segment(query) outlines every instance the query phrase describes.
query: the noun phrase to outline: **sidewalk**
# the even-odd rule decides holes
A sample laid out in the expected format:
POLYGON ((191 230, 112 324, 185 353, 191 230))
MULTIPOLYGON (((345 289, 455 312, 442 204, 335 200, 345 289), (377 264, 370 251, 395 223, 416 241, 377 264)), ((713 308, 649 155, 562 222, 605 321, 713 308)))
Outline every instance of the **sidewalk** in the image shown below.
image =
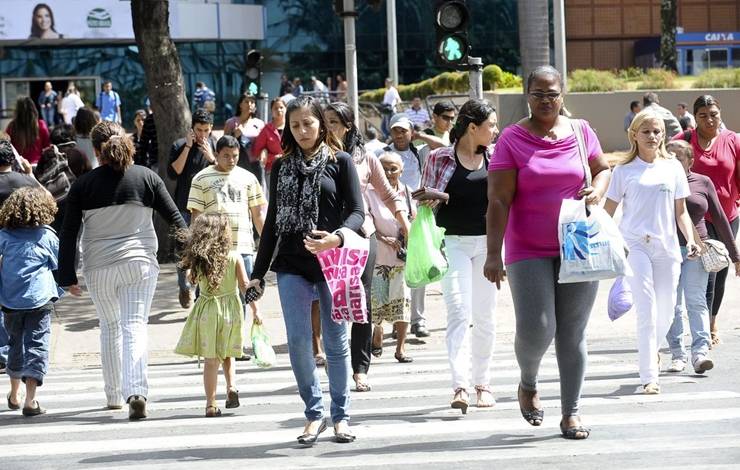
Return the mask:
MULTIPOLYGON (((57 304, 57 315, 52 325, 51 362, 53 367, 100 367, 100 352, 98 319, 89 296, 86 291, 81 298, 66 296, 57 304)), ((162 264, 161 270, 149 320, 149 360, 151 364, 186 361, 186 357, 177 355, 173 352, 188 312, 180 307, 177 297, 178 291, 174 264, 162 264)), ((589 340, 622 338, 626 349, 636 349, 634 311, 614 323, 609 320, 606 313, 607 297, 612 281, 600 282, 599 292, 588 327, 589 340)), ((446 312, 439 283, 428 286, 426 301, 428 324, 433 336, 422 341, 411 336, 408 342, 410 352, 423 348, 425 343, 436 342, 443 343, 446 320, 446 312)), ((265 297, 260 301, 260 309, 274 345, 286 345, 285 331, 273 272, 268 274, 265 297)), ((740 316, 737 311, 740 300, 740 281, 732 271, 728 277, 725 297, 720 315, 720 331, 722 336, 740 336, 740 316)), ((508 285, 504 284, 499 294, 496 310, 497 350, 512 348, 514 328, 514 312, 508 285)), ((279 352, 286 352, 285 346, 277 348, 279 352)))

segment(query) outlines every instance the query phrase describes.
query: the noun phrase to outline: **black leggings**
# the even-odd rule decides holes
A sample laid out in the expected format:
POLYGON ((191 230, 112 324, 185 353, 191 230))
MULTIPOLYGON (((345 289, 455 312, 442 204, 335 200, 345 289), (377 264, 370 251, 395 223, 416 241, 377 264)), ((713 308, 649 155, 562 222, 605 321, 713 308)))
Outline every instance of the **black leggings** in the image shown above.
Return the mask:
MULTIPOLYGON (((712 316, 717 316, 724 296, 725 284, 728 273, 729 267, 718 272, 709 274, 706 296, 708 308, 712 316)), ((706 221, 707 232, 711 239, 721 241, 716 229, 712 223, 706 221)), ((737 235, 740 222, 740 216, 730 223, 733 236, 734 239, 737 235)))
POLYGON ((366 266, 361 277, 365 292, 368 317, 368 323, 353 323, 351 330, 351 361, 354 374, 367 374, 370 365, 372 342, 371 290, 377 247, 377 243, 375 233, 369 239, 369 252, 366 266))

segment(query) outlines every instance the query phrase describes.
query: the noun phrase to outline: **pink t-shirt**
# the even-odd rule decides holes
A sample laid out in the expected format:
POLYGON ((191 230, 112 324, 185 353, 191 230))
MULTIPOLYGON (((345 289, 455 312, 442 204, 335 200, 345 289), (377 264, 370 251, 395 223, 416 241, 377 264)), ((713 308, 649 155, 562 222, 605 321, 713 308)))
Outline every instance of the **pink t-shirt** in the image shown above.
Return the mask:
MULTIPOLYGON (((574 134, 555 141, 548 140, 535 136, 520 125, 516 124, 505 129, 499 138, 489 165, 489 171, 517 169, 517 187, 510 209, 505 235, 505 264, 509 264, 528 259, 560 256, 557 230, 560 207, 563 199, 576 198, 578 192, 584 185, 584 170, 578 150, 578 145, 574 134)), ((597 137, 589 125, 584 121, 583 131, 589 161, 603 154, 597 137)))
MULTIPOLYGON (((739 194, 740 178, 740 137, 734 132, 727 130, 723 130, 708 150, 704 150, 699 144, 697 131, 692 131, 690 139, 694 154, 694 160, 692 171, 709 177, 715 186, 720 203, 725 214, 730 222, 738 217, 737 203, 740 198, 739 194)), ((676 135, 672 140, 681 140, 685 137, 683 132, 676 135)), ((704 218, 711 223, 712 219, 711 214, 707 213, 704 218)))

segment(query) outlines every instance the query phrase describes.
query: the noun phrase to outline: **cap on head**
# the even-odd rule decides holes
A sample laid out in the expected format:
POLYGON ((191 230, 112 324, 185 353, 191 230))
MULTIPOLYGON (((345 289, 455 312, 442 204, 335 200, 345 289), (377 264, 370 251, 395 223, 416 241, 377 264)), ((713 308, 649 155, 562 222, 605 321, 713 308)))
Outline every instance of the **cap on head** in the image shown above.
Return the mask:
POLYGON ((398 113, 391 118, 389 127, 391 128, 398 127, 403 128, 407 130, 411 130, 413 128, 413 124, 407 116, 403 113, 398 113))

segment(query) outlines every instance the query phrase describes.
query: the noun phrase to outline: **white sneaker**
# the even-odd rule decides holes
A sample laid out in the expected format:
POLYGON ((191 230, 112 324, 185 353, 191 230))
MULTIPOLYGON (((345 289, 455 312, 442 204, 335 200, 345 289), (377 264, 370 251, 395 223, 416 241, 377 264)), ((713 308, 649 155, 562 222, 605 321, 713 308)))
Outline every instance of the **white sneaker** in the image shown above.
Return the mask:
POLYGON ((676 372, 681 372, 685 369, 686 363, 684 360, 680 359, 673 359, 670 365, 667 370, 669 372, 678 373, 676 372))
POLYGON ((702 374, 707 371, 713 369, 714 365, 712 360, 706 356, 698 356, 693 360, 693 365, 694 369, 697 374, 702 374))

